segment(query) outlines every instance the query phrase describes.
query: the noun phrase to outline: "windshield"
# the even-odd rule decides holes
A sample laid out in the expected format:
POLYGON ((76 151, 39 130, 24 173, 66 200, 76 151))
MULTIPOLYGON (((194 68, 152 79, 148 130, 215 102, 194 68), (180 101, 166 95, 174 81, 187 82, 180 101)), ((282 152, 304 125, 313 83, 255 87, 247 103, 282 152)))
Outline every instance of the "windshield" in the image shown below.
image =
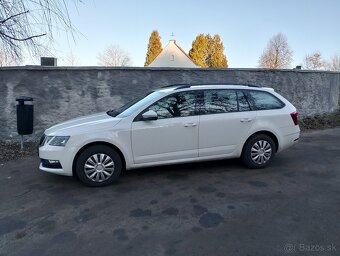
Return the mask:
POLYGON ((107 114, 113 117, 117 117, 122 118, 129 116, 143 106, 146 105, 150 104, 161 95, 164 93, 157 91, 155 92, 150 92, 147 94, 137 98, 131 101, 119 108, 114 110, 111 110, 107 111, 107 114))

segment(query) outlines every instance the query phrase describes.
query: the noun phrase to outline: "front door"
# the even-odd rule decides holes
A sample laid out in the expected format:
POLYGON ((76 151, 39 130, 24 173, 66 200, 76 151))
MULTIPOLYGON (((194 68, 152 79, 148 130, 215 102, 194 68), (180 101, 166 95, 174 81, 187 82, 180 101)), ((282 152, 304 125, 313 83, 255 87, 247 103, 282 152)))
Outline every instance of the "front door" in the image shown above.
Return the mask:
POLYGON ((172 94, 161 99, 146 109, 136 118, 132 124, 132 148, 134 160, 136 164, 152 162, 167 161, 198 157, 198 136, 199 118, 196 106, 197 104, 195 91, 186 91, 172 94), (150 121, 142 121, 141 114, 149 110, 154 110, 158 115, 158 119, 150 121))

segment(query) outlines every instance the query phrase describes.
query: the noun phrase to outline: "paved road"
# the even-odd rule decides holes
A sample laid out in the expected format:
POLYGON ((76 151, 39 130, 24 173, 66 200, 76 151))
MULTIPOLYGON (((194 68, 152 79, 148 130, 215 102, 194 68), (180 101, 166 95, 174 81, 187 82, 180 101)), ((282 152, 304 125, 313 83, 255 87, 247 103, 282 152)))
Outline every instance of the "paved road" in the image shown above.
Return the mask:
POLYGON ((117 184, 103 188, 88 188, 71 178, 42 173, 37 170, 38 159, 30 158, 9 162, 0 167, 0 255, 234 255, 324 255, 331 256, 340 255, 340 128, 304 134, 299 144, 277 156, 269 168, 262 170, 249 170, 242 167, 238 160, 211 162, 143 169, 131 171, 121 178, 117 184))

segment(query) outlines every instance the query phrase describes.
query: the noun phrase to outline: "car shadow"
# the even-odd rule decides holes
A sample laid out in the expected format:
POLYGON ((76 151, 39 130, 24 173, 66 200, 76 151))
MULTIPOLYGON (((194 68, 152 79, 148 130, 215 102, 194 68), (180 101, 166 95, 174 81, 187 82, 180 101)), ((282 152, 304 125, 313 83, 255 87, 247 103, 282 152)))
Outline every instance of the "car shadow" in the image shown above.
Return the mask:
MULTIPOLYGON (((134 185, 139 182, 146 182, 144 181, 156 182, 160 178, 165 178, 171 180, 184 180, 201 174, 203 176, 207 174, 212 175, 222 173, 233 173, 243 175, 246 173, 251 172, 254 174, 256 170, 250 169, 243 165, 240 159, 225 159, 223 160, 218 160, 206 161, 191 163, 186 163, 166 165, 133 169, 124 171, 116 182, 114 182, 113 187, 129 186, 134 185)), ((61 186, 71 189, 87 188, 78 179, 77 177, 72 177, 53 175, 46 173, 41 173, 45 183, 52 187, 61 186)), ((261 173, 276 171, 281 164, 281 161, 277 161, 274 159, 270 166, 264 169, 260 169, 261 173)))
POLYGON ((185 163, 164 165, 151 167, 146 167, 123 171, 123 176, 128 177, 147 175, 162 174, 166 175, 171 174, 184 172, 187 174, 191 172, 194 173, 204 172, 209 173, 218 173, 222 172, 229 171, 236 169, 240 171, 244 171, 248 170, 244 167, 239 159, 226 159, 222 160, 205 161, 192 163, 185 163))

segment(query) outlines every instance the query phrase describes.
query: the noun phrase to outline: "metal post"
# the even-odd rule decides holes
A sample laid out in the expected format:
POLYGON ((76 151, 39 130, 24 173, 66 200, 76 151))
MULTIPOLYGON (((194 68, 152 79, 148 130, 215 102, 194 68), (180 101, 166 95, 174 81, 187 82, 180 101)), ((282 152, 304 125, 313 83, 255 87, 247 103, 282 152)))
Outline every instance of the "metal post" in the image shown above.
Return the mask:
POLYGON ((24 146, 23 135, 20 135, 21 139, 21 152, 24 148, 24 146))

